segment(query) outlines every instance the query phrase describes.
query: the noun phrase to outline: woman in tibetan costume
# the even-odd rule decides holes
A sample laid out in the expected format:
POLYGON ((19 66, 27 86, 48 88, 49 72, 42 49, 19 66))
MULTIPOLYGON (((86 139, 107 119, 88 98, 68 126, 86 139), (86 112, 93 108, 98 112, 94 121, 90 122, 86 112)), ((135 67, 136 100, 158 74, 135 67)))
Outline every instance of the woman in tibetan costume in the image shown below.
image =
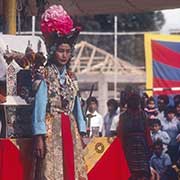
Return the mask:
POLYGON ((86 131, 86 124, 83 117, 80 100, 78 96, 78 90, 77 81, 74 75, 69 71, 69 64, 72 57, 72 52, 79 32, 79 28, 73 28, 73 21, 62 6, 53 5, 44 12, 41 21, 41 30, 45 38, 48 54, 48 62, 44 69, 43 73, 37 77, 35 84, 37 88, 35 99, 33 117, 34 150, 35 157, 37 157, 35 179, 42 180, 86 180, 87 178, 85 166, 83 158, 81 139, 81 137, 86 131))

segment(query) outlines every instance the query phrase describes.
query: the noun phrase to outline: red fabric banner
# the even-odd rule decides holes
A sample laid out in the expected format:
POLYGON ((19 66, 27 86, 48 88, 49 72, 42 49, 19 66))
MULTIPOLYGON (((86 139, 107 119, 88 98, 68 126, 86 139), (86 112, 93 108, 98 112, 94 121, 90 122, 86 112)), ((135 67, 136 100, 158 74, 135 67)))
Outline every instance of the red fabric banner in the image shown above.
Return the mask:
MULTIPOLYGON (((6 139, 1 139, 0 142, 0 180, 10 180, 14 179, 21 180, 32 180, 32 173, 33 171, 32 166, 33 162, 31 150, 32 146, 31 140, 21 139, 12 141, 14 140, 6 139)), ((126 180, 130 177, 130 173, 127 164, 121 144, 120 139, 116 138, 100 159, 88 174, 88 180, 108 179, 113 180, 126 180)), ((69 160, 73 157, 70 157, 66 156, 66 158, 70 158, 69 160)), ((64 116, 64 120, 68 117, 64 116)), ((69 142, 68 140, 67 143, 69 142)))
POLYGON ((63 156, 64 174, 64 180, 75 180, 74 162, 73 144, 72 136, 71 132, 70 121, 69 116, 63 113, 61 114, 62 130, 62 138, 63 152, 63 156))
POLYGON ((128 179, 130 176, 130 172, 128 168, 128 167, 123 150, 122 151, 122 146, 120 141, 119 138, 116 138, 112 143, 105 153, 103 155, 101 158, 91 170, 88 174, 88 180, 97 180, 101 179, 106 180, 128 180, 128 179))
MULTIPOLYGON (((0 142, 0 180, 14 180, 12 179, 21 180, 32 180, 32 162, 31 149, 32 145, 30 141, 26 141, 26 142, 21 141, 21 144, 18 149, 17 146, 9 139, 1 139, 0 142)), ((15 142, 18 143, 18 140, 15 142)))

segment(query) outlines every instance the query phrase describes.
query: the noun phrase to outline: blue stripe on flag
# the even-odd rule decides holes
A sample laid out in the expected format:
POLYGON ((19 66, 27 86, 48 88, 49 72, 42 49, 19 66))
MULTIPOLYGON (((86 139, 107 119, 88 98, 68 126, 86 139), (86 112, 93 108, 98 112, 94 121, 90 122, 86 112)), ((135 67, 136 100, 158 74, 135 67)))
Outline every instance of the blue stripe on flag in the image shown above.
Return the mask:
POLYGON ((162 41, 155 41, 162 45, 172 50, 173 51, 180 53, 180 42, 176 42, 162 41))
POLYGON ((153 61, 153 75, 154 77, 163 79, 168 80, 180 80, 180 68, 174 68, 174 67, 163 64, 154 60, 153 61))

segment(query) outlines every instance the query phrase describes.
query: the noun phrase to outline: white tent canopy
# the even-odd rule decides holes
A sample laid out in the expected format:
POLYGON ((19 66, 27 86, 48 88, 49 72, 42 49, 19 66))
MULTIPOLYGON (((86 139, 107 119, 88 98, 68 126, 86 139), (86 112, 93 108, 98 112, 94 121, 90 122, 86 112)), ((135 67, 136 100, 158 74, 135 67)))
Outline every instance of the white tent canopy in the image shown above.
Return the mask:
POLYGON ((100 14, 119 13, 126 13, 150 11, 176 8, 180 7, 180 1, 178 0, 172 0, 168 1, 160 0, 114 0, 98 0, 100 1, 94 0, 89 1, 85 0, 60 0, 62 1, 56 0, 50 0, 48 5, 57 4, 62 4, 64 7, 70 14, 75 15, 81 15, 96 14, 100 14))
MULTIPOLYGON (((84 15, 101 14, 126 13, 150 11, 168 9, 179 8, 180 6, 180 1, 178 0, 171 0, 167 1, 163 0, 98 0, 100 1, 94 0, 89 0, 91 1, 83 0, 48 0, 48 4, 47 5, 49 6, 53 4, 59 4, 63 5, 66 10, 72 15, 84 15)), ((28 15, 37 15, 37 4, 36 0, 28 0, 28 15)), ((0 0, 0 14, 4 13, 3 12, 3 0, 0 0)))

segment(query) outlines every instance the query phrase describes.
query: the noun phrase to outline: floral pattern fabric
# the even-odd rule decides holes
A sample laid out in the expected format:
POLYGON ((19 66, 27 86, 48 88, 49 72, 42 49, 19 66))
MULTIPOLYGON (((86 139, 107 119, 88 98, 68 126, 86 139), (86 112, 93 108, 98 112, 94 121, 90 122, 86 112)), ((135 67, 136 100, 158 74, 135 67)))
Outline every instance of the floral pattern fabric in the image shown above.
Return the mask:
POLYGON ((71 127, 71 132, 73 141, 75 172, 75 180, 87 180, 86 169, 84 162, 81 141, 76 122, 72 113, 75 98, 77 91, 77 87, 74 83, 72 79, 67 73, 65 76, 65 83, 62 85, 60 81, 56 67, 50 65, 47 69, 48 74, 45 78, 48 88, 48 101, 46 117, 46 128, 47 132, 46 137, 46 156, 43 161, 43 165, 40 170, 41 172, 41 180, 64 180, 63 167, 63 150, 62 143, 61 120, 61 113, 63 112, 69 115, 70 119, 71 127))

